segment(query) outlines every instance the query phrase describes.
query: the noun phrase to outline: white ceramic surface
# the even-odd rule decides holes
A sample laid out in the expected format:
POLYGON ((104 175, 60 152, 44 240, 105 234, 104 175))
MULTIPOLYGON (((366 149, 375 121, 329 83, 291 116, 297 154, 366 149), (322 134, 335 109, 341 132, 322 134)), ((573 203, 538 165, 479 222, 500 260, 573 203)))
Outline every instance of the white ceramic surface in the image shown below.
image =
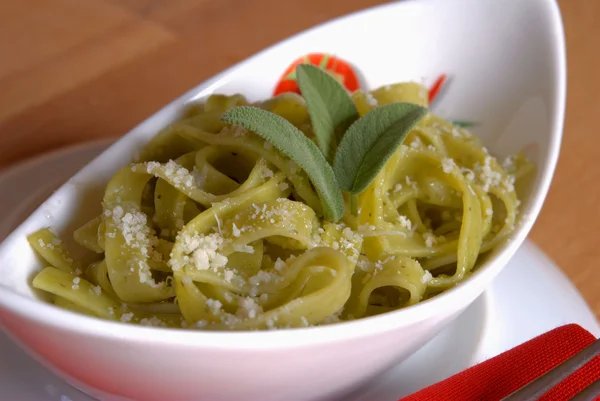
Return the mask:
POLYGON ((225 400, 309 400, 349 390, 373 377, 421 347, 469 306, 508 262, 526 236, 541 207, 554 170, 561 138, 565 95, 565 67, 564 40, 558 7, 552 0, 505 1, 487 0, 418 0, 387 5, 345 17, 306 32, 266 50, 200 85, 149 118, 72 178, 0 245, 0 317, 5 327, 31 353, 49 365, 63 377, 94 394, 105 392, 147 401, 170 399, 180 401, 198 399, 225 400), (247 333, 213 333, 138 327, 79 316, 35 300, 28 279, 41 265, 25 240, 26 234, 49 224, 61 234, 97 215, 103 186, 118 168, 127 162, 143 142, 176 117, 185 101, 215 92, 229 93, 242 92, 252 100, 268 97, 278 77, 291 60, 310 51, 332 51, 358 66, 368 87, 447 72, 453 76, 452 87, 440 105, 449 116, 481 122, 475 133, 482 138, 489 150, 500 156, 528 147, 539 169, 530 197, 523 200, 522 222, 519 232, 465 283, 435 298, 394 313, 326 327, 247 333))
MULTIPOLYGON (((485 292, 469 308, 438 336, 409 358, 344 398, 345 401, 393 401, 504 351, 548 330, 567 323, 577 323, 595 335, 600 336, 600 329, 594 316, 579 294, 560 271, 531 243, 526 242, 485 292)), ((36 194, 50 191, 105 148, 109 142, 102 141, 65 149, 33 160, 0 175, 0 193, 11 194, 0 199, 0 241, 41 197, 36 194), (54 171, 52 183, 48 183, 43 177, 45 171, 54 171)), ((92 401, 92 398, 72 387, 37 363, 3 334, 0 329, 0 399, 24 401, 92 401)))

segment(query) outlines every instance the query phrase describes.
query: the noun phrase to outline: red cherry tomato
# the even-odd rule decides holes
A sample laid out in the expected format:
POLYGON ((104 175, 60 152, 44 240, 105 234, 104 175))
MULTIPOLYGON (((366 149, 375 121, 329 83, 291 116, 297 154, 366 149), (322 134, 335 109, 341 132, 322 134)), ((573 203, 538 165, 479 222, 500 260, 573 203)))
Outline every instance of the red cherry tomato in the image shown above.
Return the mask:
POLYGON ((300 90, 297 84, 296 75, 296 67, 300 64, 313 64, 323 69, 329 73, 341 83, 348 91, 353 92, 361 87, 356 74, 352 67, 345 61, 329 54, 319 53, 311 53, 294 61, 285 71, 278 82, 274 91, 273 97, 285 92, 294 92, 300 94, 300 90))

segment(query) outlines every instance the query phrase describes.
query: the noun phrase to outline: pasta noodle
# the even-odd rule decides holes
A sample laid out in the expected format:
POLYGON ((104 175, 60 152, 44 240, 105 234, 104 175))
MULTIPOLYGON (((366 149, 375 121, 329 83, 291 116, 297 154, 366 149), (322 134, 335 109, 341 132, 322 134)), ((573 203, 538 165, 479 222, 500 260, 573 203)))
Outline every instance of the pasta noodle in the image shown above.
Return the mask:
MULTIPOLYGON (((33 286, 50 294, 56 306, 101 318, 145 325, 220 330, 253 330, 321 325, 384 313, 413 305, 456 285, 472 274, 481 255, 502 243, 514 231, 519 203, 514 182, 533 171, 533 166, 520 154, 499 163, 471 133, 431 113, 413 128, 370 186, 358 196, 358 213, 347 212, 337 223, 325 221, 319 197, 305 172, 256 134, 221 122, 220 115, 233 107, 249 104, 243 96, 212 95, 204 101, 190 106, 183 117, 156 135, 141 152, 140 160, 119 170, 107 185, 102 202, 103 212, 73 233, 75 241, 89 251, 91 263, 75 259, 48 227, 27 237, 47 266, 33 278, 33 286)), ((417 83, 398 83, 366 92, 357 90, 351 95, 361 116, 380 105, 396 102, 409 102, 427 106, 426 90, 417 83)), ((283 117, 313 140, 314 134, 302 96, 286 93, 256 104, 283 117)))

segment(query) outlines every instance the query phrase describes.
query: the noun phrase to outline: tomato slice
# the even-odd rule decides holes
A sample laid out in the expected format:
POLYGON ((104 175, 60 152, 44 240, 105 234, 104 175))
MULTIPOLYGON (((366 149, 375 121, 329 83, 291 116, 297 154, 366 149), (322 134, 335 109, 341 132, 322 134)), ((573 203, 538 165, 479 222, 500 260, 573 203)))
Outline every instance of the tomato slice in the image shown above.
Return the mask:
POLYGON ((360 88, 359 80, 353 68, 345 61, 335 56, 324 53, 311 53, 295 60, 285 71, 280 78, 273 93, 273 97, 285 92, 294 92, 300 94, 300 90, 297 84, 296 75, 296 67, 301 64, 313 64, 323 69, 329 73, 345 87, 348 91, 353 92, 360 88))

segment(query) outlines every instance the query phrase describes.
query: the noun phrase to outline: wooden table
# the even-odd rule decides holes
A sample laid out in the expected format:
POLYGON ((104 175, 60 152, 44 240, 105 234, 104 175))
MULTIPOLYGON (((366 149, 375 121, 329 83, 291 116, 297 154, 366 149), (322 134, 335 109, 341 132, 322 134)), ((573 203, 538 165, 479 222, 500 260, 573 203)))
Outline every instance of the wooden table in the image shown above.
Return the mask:
MULTIPOLYGON (((121 135, 164 104, 211 75, 269 45, 299 31, 337 16, 384 2, 376 0, 29 0, 14 1, 0 1, 0 167, 54 148, 95 138, 121 135)), ((599 278, 600 246, 596 233, 600 223, 600 162, 595 161, 600 149, 600 70, 600 0, 561 0, 566 33, 568 57, 568 99, 565 136, 559 164, 547 202, 531 236, 564 270, 590 303, 596 314, 600 317, 600 282, 599 278)))

